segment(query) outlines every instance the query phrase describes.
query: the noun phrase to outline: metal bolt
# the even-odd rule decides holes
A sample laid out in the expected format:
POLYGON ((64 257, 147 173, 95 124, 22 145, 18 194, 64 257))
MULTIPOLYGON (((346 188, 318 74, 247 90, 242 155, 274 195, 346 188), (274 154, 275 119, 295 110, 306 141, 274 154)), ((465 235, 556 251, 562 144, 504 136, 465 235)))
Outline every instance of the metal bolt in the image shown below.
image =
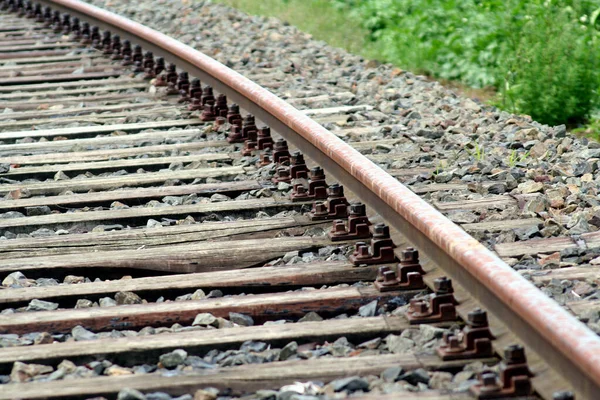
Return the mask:
POLYGON ((376 239, 389 238, 389 227, 383 223, 379 223, 373 227, 373 238, 376 239))
POLYGON ((394 271, 390 270, 383 272, 383 274, 384 282, 388 282, 387 283, 396 281, 397 279, 396 273, 394 271))
POLYGON ((507 364, 522 364, 526 363, 525 351, 522 345, 514 344, 513 345, 507 346, 504 350, 504 357, 507 364))
POLYGON ((476 309, 468 313, 468 318, 467 316, 468 324, 472 327, 476 327, 474 328, 483 327, 487 327, 488 325, 487 313, 484 311, 480 309, 476 309))
POLYGON ((561 392, 557 392, 553 393, 553 400, 575 400, 575 397, 573 393, 569 391, 559 391, 561 392))
POLYGON ((434 289, 435 293, 440 295, 442 294, 446 294, 453 293, 452 281, 446 277, 441 277, 434 280, 434 289))
POLYGON ((380 266, 378 270, 378 275, 376 280, 381 282, 385 280, 385 274, 386 272, 391 270, 389 266, 380 266))
POLYGON ((274 147, 275 151, 283 151, 288 149, 287 142, 285 139, 279 139, 274 143, 274 147))
POLYGON ((356 257, 359 258, 369 258, 370 254, 369 253, 369 248, 364 242, 360 242, 356 244, 356 253, 357 253, 356 257), (359 243, 363 243, 361 244, 359 246, 359 243))
POLYGON ((284 166, 285 167, 281 167, 277 168, 277 174, 279 178, 289 178, 290 174, 289 172, 289 168, 284 166))
POLYGON ((356 217, 363 217, 368 214, 367 213, 367 207, 362 203, 354 203, 350 204, 350 215, 356 217))
POLYGON ((322 168, 318 167, 313 167, 310 171, 310 179, 313 180, 321 180, 325 179, 325 174, 322 168))
POLYGON ((270 127, 266 126, 264 126, 258 129, 258 135, 261 137, 269 137, 271 136, 271 132, 270 127))
POLYGON ((408 264, 415 264, 419 263, 419 254, 417 250, 411 247, 407 247, 406 249, 402 251, 402 262, 404 262, 408 264))
MULTIPOLYGON (((254 115, 250 114, 248 114, 244 116, 243 120, 244 124, 255 124, 255 119, 254 115)), ((211 95, 212 93, 212 87, 211 89, 211 95)))
POLYGON ((303 154, 298 151, 296 151, 291 154, 291 165, 301 165, 305 164, 305 160, 304 159, 303 154))
POLYGON ((297 184, 294 189, 296 194, 301 195, 307 194, 306 193, 306 188, 301 184, 297 184))
POLYGON ((344 195, 343 186, 340 185, 336 183, 331 184, 327 189, 327 193, 328 197, 343 197, 344 195))
POLYGON ((413 311, 413 313, 422 314, 428 313, 427 312, 429 308, 428 304, 424 301, 417 301, 411 304, 413 311))
POLYGON ((449 348, 452 349, 459 349, 460 347, 460 341, 458 337, 454 335, 447 337, 447 343, 449 348))
POLYGON ((333 222, 333 226, 331 231, 333 235, 340 234, 345 234, 346 232, 346 230, 345 225, 343 220, 336 220, 333 222))
POLYGON ((313 213, 316 215, 327 215, 328 211, 326 204, 324 202, 318 201, 319 202, 315 202, 313 206, 313 213))
POLYGON ((497 383, 497 375, 493 372, 489 371, 484 373, 481 376, 482 387, 479 389, 483 392, 488 392, 495 391, 499 390, 499 387, 497 383))
POLYGON ((231 104, 229 107, 229 112, 232 113, 239 114, 239 106, 236 104, 231 104))

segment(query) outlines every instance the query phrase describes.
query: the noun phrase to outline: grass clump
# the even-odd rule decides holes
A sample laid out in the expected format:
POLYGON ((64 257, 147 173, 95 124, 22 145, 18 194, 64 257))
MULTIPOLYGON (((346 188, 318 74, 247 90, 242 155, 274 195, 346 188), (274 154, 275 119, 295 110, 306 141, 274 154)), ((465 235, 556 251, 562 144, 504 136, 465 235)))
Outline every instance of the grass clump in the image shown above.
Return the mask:
POLYGON ((333 0, 341 8, 361 18, 364 27, 369 29, 370 39, 385 59, 406 68, 445 79, 461 81, 473 87, 494 86, 499 92, 498 105, 509 111, 528 114, 540 122, 553 124, 581 122, 587 118, 598 103, 598 90, 600 86, 600 49, 598 45, 600 4, 591 0, 503 0, 333 0))
POLYGON ((365 57, 393 63, 405 69, 429 75, 448 81, 461 82, 471 87, 491 89, 497 93, 494 104, 511 112, 527 114, 542 123, 576 125, 586 121, 600 103, 600 2, 596 0, 214 0, 253 14, 277 17, 310 33, 316 38, 365 57))

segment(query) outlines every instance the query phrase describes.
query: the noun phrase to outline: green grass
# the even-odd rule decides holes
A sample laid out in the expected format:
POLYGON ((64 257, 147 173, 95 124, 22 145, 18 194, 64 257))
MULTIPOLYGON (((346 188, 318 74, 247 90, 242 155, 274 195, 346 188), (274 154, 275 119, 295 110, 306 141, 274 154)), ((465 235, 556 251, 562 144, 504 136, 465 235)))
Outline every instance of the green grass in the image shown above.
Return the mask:
POLYGON ((592 115, 600 104, 600 3, 595 0, 295 0, 213 0, 252 14, 278 18, 330 44, 366 58, 392 63, 401 68, 436 78, 465 95, 479 98, 510 112, 530 115, 539 122, 552 125, 565 124, 574 127, 590 125, 591 131, 596 132, 598 123, 592 115))
POLYGON ((369 59, 373 58, 377 59, 378 55, 370 50, 366 42, 368 35, 367 29, 362 27, 359 20, 338 8, 329 0, 214 0, 214 2, 228 5, 249 14, 277 18, 297 27, 301 30, 310 34, 317 40, 322 40, 335 47, 342 48, 354 54, 358 54, 369 59))

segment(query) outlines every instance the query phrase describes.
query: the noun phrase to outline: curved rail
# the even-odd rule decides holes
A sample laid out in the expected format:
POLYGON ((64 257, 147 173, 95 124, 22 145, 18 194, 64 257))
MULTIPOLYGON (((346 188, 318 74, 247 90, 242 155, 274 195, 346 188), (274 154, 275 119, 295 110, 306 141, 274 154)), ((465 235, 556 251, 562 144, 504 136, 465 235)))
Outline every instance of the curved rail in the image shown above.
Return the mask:
POLYGON ((568 380, 582 397, 590 399, 600 399, 600 338, 583 324, 521 276, 478 242, 395 179, 343 141, 278 97, 213 59, 186 45, 159 32, 107 11, 76 0, 42 0, 41 2, 119 34, 136 42, 157 55, 163 56, 191 74, 210 84, 265 122, 326 169, 420 248, 434 261, 471 292, 477 300, 500 319, 527 344, 568 380))

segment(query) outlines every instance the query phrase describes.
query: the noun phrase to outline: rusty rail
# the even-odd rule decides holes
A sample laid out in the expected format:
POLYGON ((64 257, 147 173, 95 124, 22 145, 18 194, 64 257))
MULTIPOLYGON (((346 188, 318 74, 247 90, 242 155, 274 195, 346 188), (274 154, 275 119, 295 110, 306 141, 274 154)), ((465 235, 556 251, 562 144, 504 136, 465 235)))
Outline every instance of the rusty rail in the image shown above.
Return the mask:
POLYGON ((220 91, 265 122, 326 169, 407 237, 455 279, 471 291, 476 299, 506 324, 527 344, 568 380, 584 399, 600 399, 600 338, 555 302, 547 297, 481 244, 443 216, 432 207, 358 152, 305 115, 273 94, 209 57, 178 41, 149 28, 109 12, 76 0, 41 0, 42 4, 48 5, 118 34, 167 59, 220 91))

